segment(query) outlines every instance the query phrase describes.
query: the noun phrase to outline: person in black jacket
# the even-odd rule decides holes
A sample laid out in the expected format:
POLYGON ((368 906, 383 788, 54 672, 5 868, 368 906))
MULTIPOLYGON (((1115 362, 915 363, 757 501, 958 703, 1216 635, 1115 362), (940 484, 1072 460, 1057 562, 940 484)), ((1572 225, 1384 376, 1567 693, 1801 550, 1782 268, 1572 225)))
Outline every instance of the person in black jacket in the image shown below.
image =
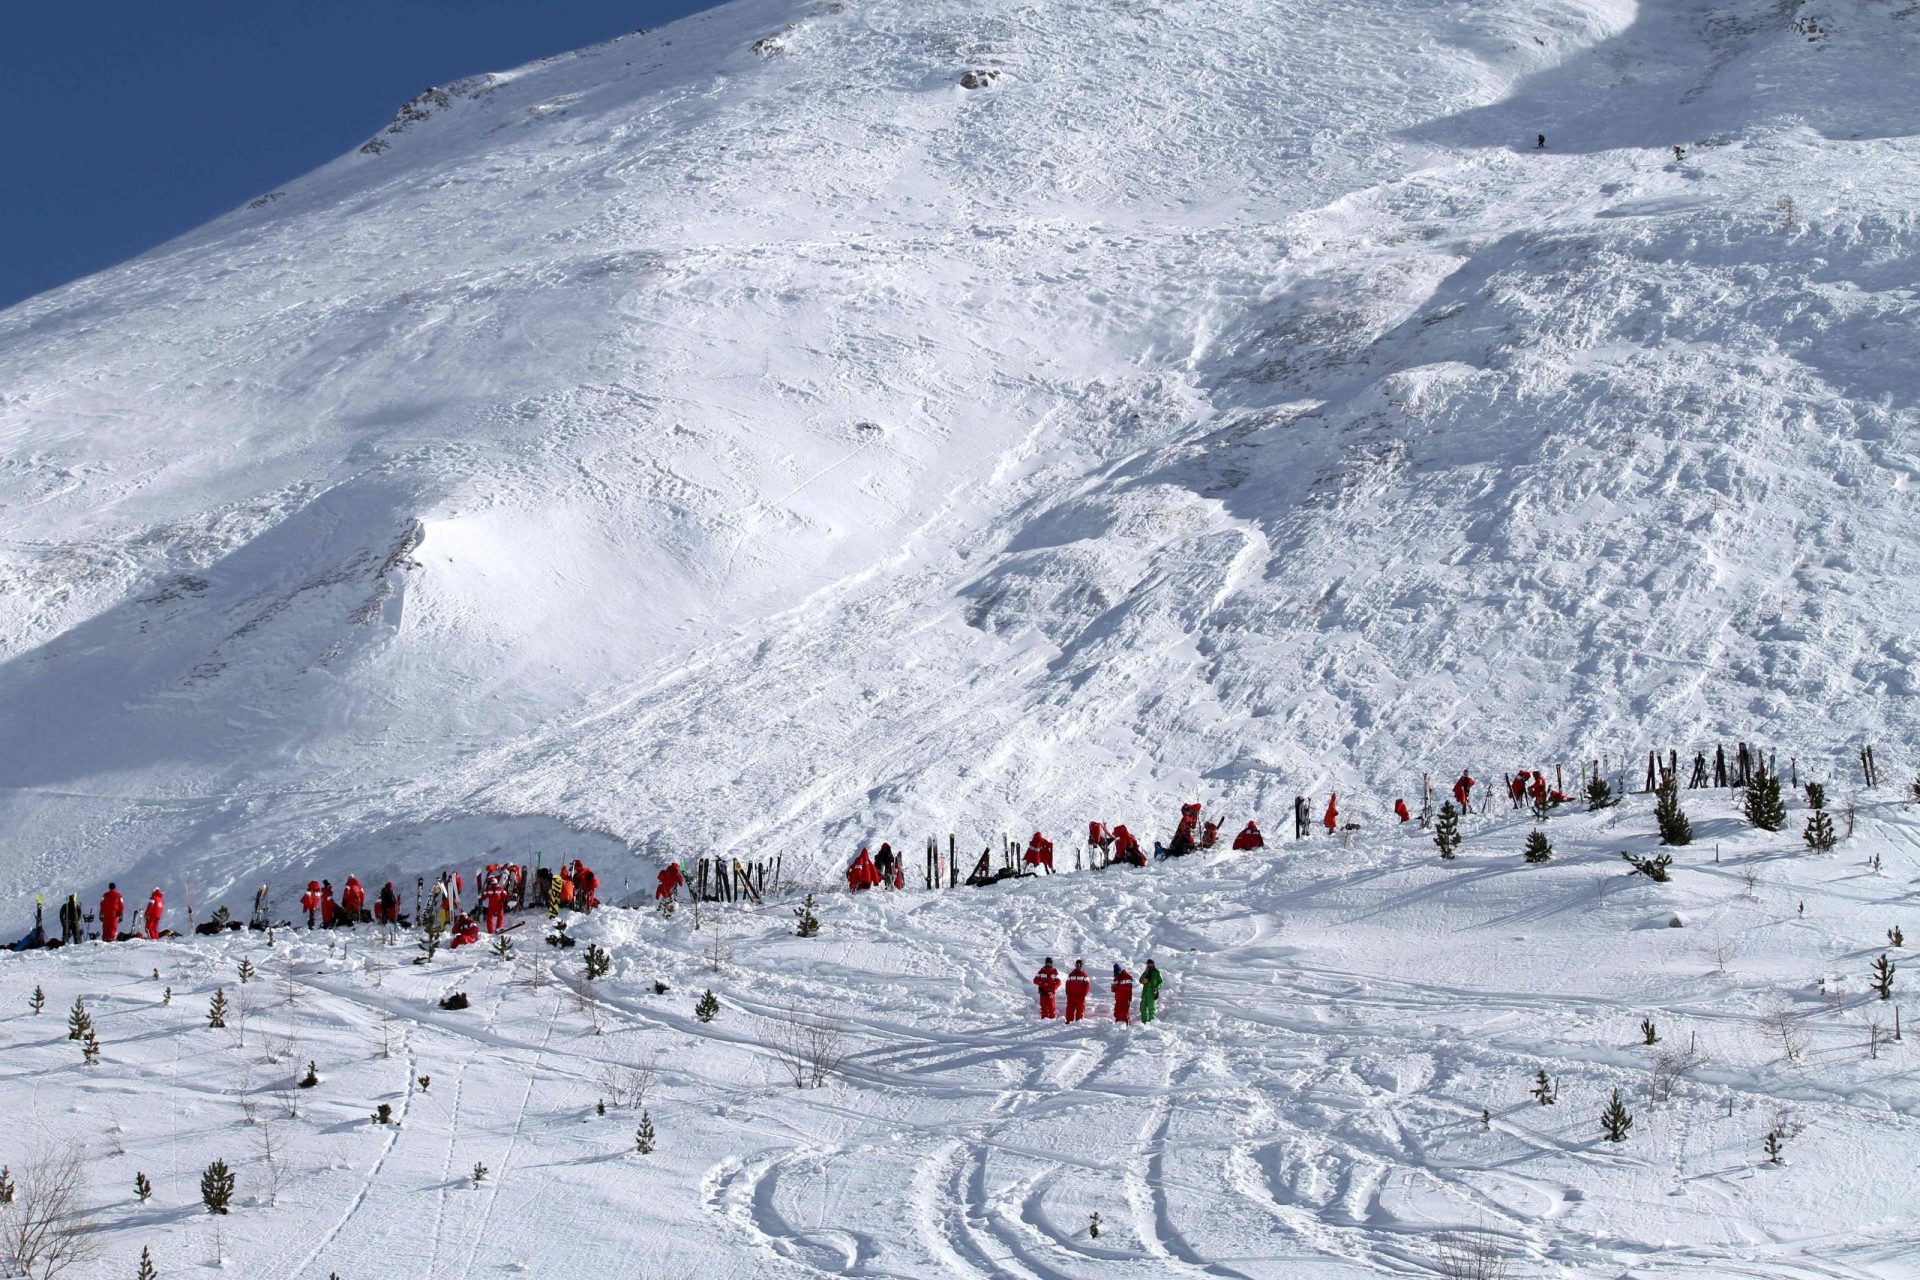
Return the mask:
POLYGON ((77 944, 85 940, 82 924, 82 911, 77 894, 71 894, 59 909, 59 916, 62 932, 62 944, 77 944))

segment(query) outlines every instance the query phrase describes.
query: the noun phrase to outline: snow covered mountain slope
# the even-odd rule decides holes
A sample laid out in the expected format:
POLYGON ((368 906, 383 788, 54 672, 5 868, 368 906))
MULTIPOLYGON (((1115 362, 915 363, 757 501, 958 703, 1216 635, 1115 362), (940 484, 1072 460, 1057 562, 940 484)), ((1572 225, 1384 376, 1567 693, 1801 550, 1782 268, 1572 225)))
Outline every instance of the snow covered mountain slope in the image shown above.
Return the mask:
POLYGON ((1916 204, 1920 198, 1920 11, 1890 0, 1257 3, 1253 0, 744 0, 667 28, 424 95, 370 145, 144 258, 0 313, 0 889, 11 900, 70 881, 187 879, 211 895, 351 850, 359 865, 425 866, 484 847, 674 851, 753 844, 826 865, 857 835, 1073 827, 1090 817, 1166 813, 1177 797, 1278 817, 1296 792, 1338 787, 1373 812, 1426 769, 1575 757, 1717 735, 1763 739, 1809 760, 1915 736, 1916 204))

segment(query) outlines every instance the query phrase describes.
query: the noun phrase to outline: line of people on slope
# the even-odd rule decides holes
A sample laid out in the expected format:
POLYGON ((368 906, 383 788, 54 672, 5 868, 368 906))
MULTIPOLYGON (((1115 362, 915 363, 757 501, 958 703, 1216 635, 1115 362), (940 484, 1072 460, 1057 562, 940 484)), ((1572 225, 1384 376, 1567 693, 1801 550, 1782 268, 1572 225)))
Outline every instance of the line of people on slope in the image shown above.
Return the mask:
MULTIPOLYGON (((1072 1023, 1084 1019, 1091 981, 1085 970, 1084 960, 1076 960, 1064 982, 1050 955, 1032 979, 1038 993, 1040 1019, 1052 1019, 1057 1016, 1056 995, 1065 987, 1065 1022, 1072 1023)), ((1117 962, 1113 967, 1110 987, 1113 1021, 1129 1023, 1135 982, 1134 975, 1117 962)), ((1147 1023, 1155 1020, 1164 977, 1150 957, 1140 977, 1140 1020, 1147 1023)))
MULTIPOLYGON (((126 917, 126 901, 115 883, 110 883, 100 901, 98 911, 102 940, 113 942, 133 939, 136 933, 120 934, 120 925, 126 917)), ((58 945, 72 945, 88 940, 85 926, 95 917, 85 914, 77 893, 70 893, 57 912, 61 933, 58 945)), ((164 891, 155 887, 139 916, 140 936, 153 941, 161 938, 165 913, 164 891)), ((35 924, 30 933, 12 948, 17 951, 50 944, 46 937, 42 915, 43 905, 37 902, 35 924)))
MULTIPOLYGON (((337 896, 330 879, 310 880, 298 903, 308 927, 333 929, 363 923, 402 925, 408 923, 393 882, 386 882, 369 911, 365 886, 350 874, 337 896)), ((599 877, 579 858, 555 871, 538 870, 535 890, 553 916, 563 909, 589 911, 598 905, 599 877)), ((166 907, 164 891, 156 887, 138 917, 138 932, 120 933, 128 909, 116 883, 110 883, 98 906, 101 941, 118 942, 139 936, 151 940, 179 935, 163 928, 166 907)), ((491 864, 483 871, 474 910, 484 915, 489 934, 501 931, 508 908, 525 904, 525 868, 515 864, 491 864)), ((96 918, 85 912, 77 893, 70 893, 56 912, 61 931, 58 941, 48 939, 44 925, 44 901, 37 902, 34 927, 11 950, 80 944, 90 938, 86 926, 96 918)), ((459 946, 479 938, 479 926, 461 906, 465 878, 449 871, 435 881, 430 909, 459 946)), ((271 928, 268 885, 258 889, 249 928, 271 928)), ((196 931, 214 933, 242 927, 222 906, 196 931)))

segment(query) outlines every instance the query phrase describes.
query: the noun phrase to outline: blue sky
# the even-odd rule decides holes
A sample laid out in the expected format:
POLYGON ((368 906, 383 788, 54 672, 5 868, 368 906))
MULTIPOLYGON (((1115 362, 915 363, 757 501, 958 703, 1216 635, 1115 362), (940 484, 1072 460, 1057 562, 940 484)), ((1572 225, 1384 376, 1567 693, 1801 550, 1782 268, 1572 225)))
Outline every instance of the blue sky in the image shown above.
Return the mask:
POLYGON ((0 0, 0 119, 7 121, 6 180, 0 183, 0 308, 138 254, 355 146, 388 120, 398 104, 426 86, 476 72, 506 68, 714 6, 715 0, 67 0, 0 0))

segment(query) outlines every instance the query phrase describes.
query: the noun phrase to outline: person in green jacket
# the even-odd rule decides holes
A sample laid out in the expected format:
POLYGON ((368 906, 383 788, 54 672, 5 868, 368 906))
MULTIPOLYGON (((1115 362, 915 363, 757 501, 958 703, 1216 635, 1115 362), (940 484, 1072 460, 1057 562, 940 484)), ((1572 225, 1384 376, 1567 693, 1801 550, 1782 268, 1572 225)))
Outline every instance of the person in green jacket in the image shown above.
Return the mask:
POLYGON ((1142 1022, 1150 1022, 1155 1020, 1158 996, 1164 982, 1163 974, 1158 969, 1150 958, 1141 976, 1141 992, 1140 1013, 1142 1022))

